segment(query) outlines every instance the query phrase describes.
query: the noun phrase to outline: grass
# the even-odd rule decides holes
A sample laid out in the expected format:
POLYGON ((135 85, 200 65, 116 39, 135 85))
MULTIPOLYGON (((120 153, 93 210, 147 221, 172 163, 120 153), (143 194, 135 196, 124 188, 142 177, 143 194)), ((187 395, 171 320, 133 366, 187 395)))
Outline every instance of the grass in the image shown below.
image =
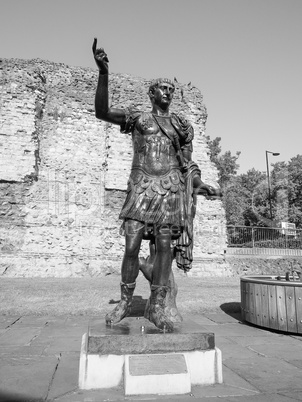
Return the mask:
MULTIPOLYGON (((98 315, 103 316, 113 308, 115 303, 120 299, 119 286, 120 278, 114 274, 99 278, 0 278, 0 315, 50 315, 54 316, 67 315, 98 315)), ((240 300, 240 284, 238 278, 210 278, 188 277, 180 275, 175 277, 178 287, 177 305, 182 315, 189 314, 198 314, 221 311, 238 312, 240 300)), ((149 296, 150 291, 148 282, 141 275, 138 277, 134 303, 142 304, 149 296)))

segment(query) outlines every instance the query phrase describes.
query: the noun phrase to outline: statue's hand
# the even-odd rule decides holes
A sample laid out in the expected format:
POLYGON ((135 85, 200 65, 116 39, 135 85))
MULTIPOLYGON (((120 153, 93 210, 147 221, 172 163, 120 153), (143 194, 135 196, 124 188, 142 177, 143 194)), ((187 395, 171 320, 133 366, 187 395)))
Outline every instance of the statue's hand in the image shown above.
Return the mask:
POLYGON ((211 199, 218 199, 222 198, 222 193, 220 188, 215 188, 209 185, 203 183, 203 184, 194 189, 195 194, 200 195, 204 195, 206 198, 211 199))
POLYGON ((94 43, 93 41, 92 49, 95 61, 98 67, 101 74, 108 74, 109 69, 108 66, 109 60, 106 53, 103 48, 101 48, 97 49, 97 38, 94 38, 94 43))

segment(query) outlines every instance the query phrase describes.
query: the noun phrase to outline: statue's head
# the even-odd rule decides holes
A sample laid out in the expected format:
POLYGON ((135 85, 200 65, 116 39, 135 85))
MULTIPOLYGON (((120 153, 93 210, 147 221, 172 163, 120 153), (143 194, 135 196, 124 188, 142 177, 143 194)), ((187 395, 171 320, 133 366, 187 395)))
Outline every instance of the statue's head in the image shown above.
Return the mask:
POLYGON ((153 80, 150 84, 148 94, 153 105, 154 103, 159 104, 163 103, 163 105, 169 106, 173 98, 173 95, 175 90, 175 86, 173 82, 169 79, 165 78, 160 78, 153 80))

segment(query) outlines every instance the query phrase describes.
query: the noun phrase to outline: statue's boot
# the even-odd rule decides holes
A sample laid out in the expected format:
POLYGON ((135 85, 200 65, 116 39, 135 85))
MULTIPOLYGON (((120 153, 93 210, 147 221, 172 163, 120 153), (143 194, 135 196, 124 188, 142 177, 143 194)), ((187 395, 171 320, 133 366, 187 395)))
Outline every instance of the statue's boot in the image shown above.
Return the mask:
POLYGON ((170 332, 173 331, 173 323, 165 313, 165 301, 168 288, 167 286, 163 286, 151 285, 151 291, 150 304, 147 318, 152 322, 153 322, 155 326, 164 331, 170 332))
POLYGON ((117 305, 112 311, 105 316, 106 324, 112 325, 110 324, 115 324, 119 322, 129 314, 131 310, 132 299, 134 291, 136 284, 136 282, 128 284, 121 282, 121 299, 120 301, 117 305))

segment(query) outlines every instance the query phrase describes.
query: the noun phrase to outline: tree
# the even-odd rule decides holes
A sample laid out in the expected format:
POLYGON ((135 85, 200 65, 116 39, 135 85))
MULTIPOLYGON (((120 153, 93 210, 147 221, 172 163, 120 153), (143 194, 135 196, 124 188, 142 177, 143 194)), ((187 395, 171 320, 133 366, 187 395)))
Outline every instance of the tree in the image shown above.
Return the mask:
POLYGON ((302 228, 302 155, 298 155, 290 159, 289 163, 281 162, 273 164, 273 168, 271 176, 272 188, 272 196, 273 212, 276 218, 280 221, 285 221, 295 223, 298 228, 302 228))
POLYGON ((239 151, 236 152, 236 155, 232 155, 230 151, 227 151, 223 154, 221 154, 221 144, 220 146, 221 137, 216 137, 215 139, 211 140, 209 136, 206 137, 210 151, 210 160, 214 163, 218 170, 219 182, 220 187, 221 187, 223 191, 227 184, 237 173, 239 166, 237 163, 237 161, 240 155, 239 151))
POLYGON ((224 187, 223 198, 223 205, 226 213, 226 217, 227 225, 243 226, 246 224, 244 216, 244 212, 247 206, 246 203, 246 198, 244 190, 241 185, 239 177, 232 177, 224 187))
POLYGON ((241 185, 245 190, 247 198, 247 206, 244 212, 245 221, 247 226, 271 226, 269 211, 268 189, 267 184, 267 178, 265 173, 252 168, 245 173, 240 175, 240 179, 241 185))
POLYGON ((226 213, 227 225, 264 226, 272 226, 276 227, 281 221, 295 223, 298 228, 302 228, 302 155, 298 155, 292 158, 288 163, 284 162, 279 162, 272 165, 271 178, 271 200, 269 196, 267 177, 266 173, 251 168, 246 174, 236 175, 239 167, 237 161, 240 155, 238 150, 234 156, 230 151, 221 154, 221 138, 217 137, 212 140, 207 136, 208 145, 210 150, 210 160, 214 163, 217 168, 219 178, 218 182, 223 192, 223 202, 226 213), (270 215, 270 202, 272 202, 273 222, 270 215))
POLYGON ((245 173, 232 178, 228 183, 224 191, 224 204, 226 211, 227 223, 233 225, 256 226, 270 226, 269 221, 269 209, 266 178, 265 173, 258 171, 253 168, 245 173))

